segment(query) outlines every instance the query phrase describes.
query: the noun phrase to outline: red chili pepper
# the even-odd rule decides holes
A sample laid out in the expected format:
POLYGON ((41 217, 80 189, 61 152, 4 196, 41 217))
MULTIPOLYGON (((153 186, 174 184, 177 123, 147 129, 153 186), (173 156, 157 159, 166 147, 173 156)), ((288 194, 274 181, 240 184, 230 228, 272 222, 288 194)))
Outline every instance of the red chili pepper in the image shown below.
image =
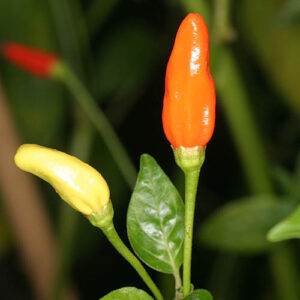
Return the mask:
POLYGON ((24 70, 28 71, 28 72, 41 77, 47 77, 51 76, 51 72, 54 65, 58 62, 58 58, 53 54, 38 50, 21 44, 15 43, 7 43, 2 46, 2 52, 5 57, 14 64, 24 70))
POLYGON ((207 27, 202 17, 198 14, 190 12, 182 22, 178 30, 172 52, 167 67, 165 83, 165 91, 162 117, 164 130, 167 138, 174 148, 182 146, 188 148, 198 146, 205 146, 208 142, 213 134, 215 121, 215 90, 213 78, 211 76, 209 66, 209 40, 207 27))

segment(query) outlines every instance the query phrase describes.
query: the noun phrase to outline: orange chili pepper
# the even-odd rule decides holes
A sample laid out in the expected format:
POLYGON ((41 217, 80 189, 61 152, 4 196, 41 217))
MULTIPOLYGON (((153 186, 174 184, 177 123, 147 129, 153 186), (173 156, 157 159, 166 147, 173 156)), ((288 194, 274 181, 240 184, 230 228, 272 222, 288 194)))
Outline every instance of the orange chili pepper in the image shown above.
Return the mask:
POLYGON ((172 52, 167 67, 165 83, 165 91, 162 118, 164 131, 167 138, 175 149, 181 146, 188 148, 199 146, 205 146, 208 142, 213 134, 215 122, 215 91, 214 82, 209 70, 209 40, 207 27, 202 17, 198 14, 194 13, 189 13, 182 22, 178 30, 172 52))
POLYGON ((55 55, 26 46, 21 44, 11 42, 13 43, 7 43, 2 45, 1 49, 4 56, 7 59, 17 66, 24 70, 28 71, 28 72, 41 77, 48 77, 52 75, 51 73, 55 64, 59 61, 55 55))

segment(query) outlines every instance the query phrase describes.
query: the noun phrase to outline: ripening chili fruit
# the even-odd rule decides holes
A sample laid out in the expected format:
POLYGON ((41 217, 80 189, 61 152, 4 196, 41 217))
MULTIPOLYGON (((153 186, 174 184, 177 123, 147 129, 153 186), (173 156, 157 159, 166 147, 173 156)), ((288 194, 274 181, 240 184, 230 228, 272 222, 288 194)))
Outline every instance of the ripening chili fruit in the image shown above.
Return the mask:
MULTIPOLYGON (((51 184, 59 195, 65 201, 75 209, 79 211, 83 214, 89 217, 93 216, 97 217, 107 206, 111 206, 110 199, 110 193, 109 188, 106 182, 99 172, 87 164, 72 156, 56 150, 32 144, 25 144, 20 146, 15 156, 15 162, 18 167, 23 170, 31 173, 41 178, 51 184)), ((110 208, 110 216, 112 219, 112 208, 110 208)))
POLYGON ((32 74, 42 77, 51 77, 53 69, 60 60, 54 55, 50 53, 39 50, 17 43, 7 43, 2 45, 1 49, 3 54, 5 58, 17 66, 26 71, 32 74))
POLYGON ((189 13, 182 22, 178 30, 172 52, 167 66, 165 82, 165 91, 162 118, 164 131, 167 138, 175 150, 178 147, 190 148, 198 146, 204 147, 208 142, 213 134, 215 122, 215 90, 213 78, 210 73, 209 62, 209 40, 207 27, 202 17, 198 14, 194 13, 189 13))

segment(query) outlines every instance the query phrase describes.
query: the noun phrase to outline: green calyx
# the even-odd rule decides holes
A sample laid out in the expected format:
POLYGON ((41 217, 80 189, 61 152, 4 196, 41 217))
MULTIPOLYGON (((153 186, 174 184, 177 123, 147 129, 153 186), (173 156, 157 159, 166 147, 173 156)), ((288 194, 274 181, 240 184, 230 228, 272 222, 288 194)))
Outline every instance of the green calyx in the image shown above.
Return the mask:
POLYGON ((196 146, 197 147, 186 148, 182 146, 177 148, 173 148, 176 164, 182 169, 184 173, 189 172, 196 171, 200 169, 204 162, 205 158, 205 151, 206 147, 196 146))
POLYGON ((107 225, 111 224, 113 219, 114 213, 113 207, 111 201, 109 201, 109 203, 98 213, 94 213, 90 215, 87 217, 93 226, 100 228, 100 229, 107 226, 107 225))
POLYGON ((65 61, 59 60, 53 65, 50 71, 50 76, 54 79, 61 80, 68 76, 68 75, 70 72, 67 66, 64 62, 65 61))

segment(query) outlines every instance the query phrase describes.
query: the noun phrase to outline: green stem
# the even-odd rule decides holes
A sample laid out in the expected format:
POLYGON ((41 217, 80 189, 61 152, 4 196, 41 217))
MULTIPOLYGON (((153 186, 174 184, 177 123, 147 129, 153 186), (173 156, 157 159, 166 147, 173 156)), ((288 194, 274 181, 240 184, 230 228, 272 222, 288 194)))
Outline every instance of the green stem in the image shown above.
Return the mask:
POLYGON ((199 178, 200 168, 197 170, 185 171, 185 214, 184 247, 184 251, 183 274, 183 291, 185 297, 190 293, 191 281, 191 268, 192 250, 193 230, 195 203, 197 191, 198 182, 199 178))
POLYGON ((277 289, 278 299, 299 300, 299 282, 298 284, 299 277, 299 273, 298 268, 296 263, 295 265, 295 257, 290 256, 294 254, 294 249, 293 245, 286 243, 277 243, 273 248, 269 257, 271 268, 273 272, 274 276, 275 283, 278 288, 277 289))
POLYGON ((67 65, 61 63, 56 65, 53 71, 53 77, 62 81, 69 89, 78 103, 102 137, 111 154, 119 168, 125 180, 130 188, 133 189, 137 175, 136 170, 127 153, 123 145, 120 141, 114 129, 103 112, 75 74, 69 69, 67 65))
POLYGON ((110 222, 106 225, 101 227, 101 229, 111 243, 115 248, 132 266, 137 272, 149 288, 157 300, 163 300, 163 297, 161 293, 155 283, 154 283, 149 275, 141 263, 132 253, 126 246, 122 241, 119 236, 114 227, 113 222, 110 222))
POLYGON ((228 48, 215 46, 212 50, 212 57, 216 63, 212 66, 215 76, 216 87, 220 95, 221 99, 220 104, 224 112, 240 158, 245 171, 245 175, 249 186, 251 190, 254 194, 267 193, 272 193, 273 189, 269 174, 268 165, 268 161, 264 149, 262 140, 252 108, 249 102, 248 96, 237 65, 232 54, 228 48))
POLYGON ((180 274, 179 269, 175 268, 173 271, 173 275, 175 280, 175 287, 176 291, 180 290, 182 287, 182 282, 180 274))
POLYGON ((209 25, 211 20, 210 7, 210 1, 196 0, 178 0, 181 4, 184 9, 186 13, 198 13, 202 15, 205 20, 205 21, 209 28, 209 25))
POLYGON ((190 293, 191 281, 191 266, 192 250, 193 230, 195 203, 197 192, 198 183, 200 171, 205 159, 205 151, 206 147, 197 146, 192 148, 179 147, 173 149, 176 163, 181 168, 185 175, 185 214, 184 237, 184 249, 183 272, 183 293, 185 297, 190 293))

